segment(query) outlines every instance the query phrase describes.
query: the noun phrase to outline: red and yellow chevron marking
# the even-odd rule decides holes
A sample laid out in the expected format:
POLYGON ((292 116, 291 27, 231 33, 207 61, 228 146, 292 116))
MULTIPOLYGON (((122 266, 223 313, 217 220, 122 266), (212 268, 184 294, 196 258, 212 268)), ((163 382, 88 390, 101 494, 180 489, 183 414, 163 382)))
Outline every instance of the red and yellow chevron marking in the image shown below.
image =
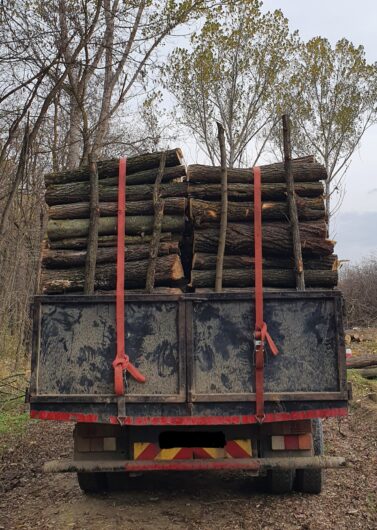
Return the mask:
POLYGON ((166 460, 189 459, 211 459, 234 458, 252 458, 252 449, 251 440, 245 439, 243 440, 236 440, 228 441, 225 448, 208 448, 204 447, 188 448, 182 448, 160 449, 157 443, 139 442, 134 443, 134 460, 166 460))
POLYGON ((252 445, 250 439, 240 439, 236 440, 228 441, 225 447, 225 458, 252 458, 252 445))
POLYGON ((134 443, 134 460, 163 460, 186 459, 193 459, 192 448, 182 448, 160 449, 158 444, 148 443, 134 443))

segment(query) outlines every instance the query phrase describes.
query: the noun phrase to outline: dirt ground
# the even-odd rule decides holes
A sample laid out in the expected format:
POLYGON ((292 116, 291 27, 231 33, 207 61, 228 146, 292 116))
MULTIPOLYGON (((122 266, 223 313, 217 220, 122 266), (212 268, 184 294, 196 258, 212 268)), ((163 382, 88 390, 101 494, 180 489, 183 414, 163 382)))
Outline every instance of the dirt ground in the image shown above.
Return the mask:
POLYGON ((49 475, 41 473, 41 464, 50 459, 71 457, 72 448, 72 425, 49 422, 29 422, 23 434, 7 439, 7 448, 0 458, 0 530, 16 529, 93 530, 117 529, 148 530, 182 529, 186 530, 229 529, 272 530, 377 529, 377 404, 370 399, 368 386, 361 385, 350 408, 349 417, 344 419, 329 419, 324 421, 326 454, 346 457, 350 466, 346 470, 326 470, 326 483, 322 495, 306 495, 297 493, 281 496, 274 496, 261 492, 257 481, 245 473, 232 473, 148 474, 128 479, 124 491, 114 491, 101 495, 86 496, 80 491, 74 474, 49 475))

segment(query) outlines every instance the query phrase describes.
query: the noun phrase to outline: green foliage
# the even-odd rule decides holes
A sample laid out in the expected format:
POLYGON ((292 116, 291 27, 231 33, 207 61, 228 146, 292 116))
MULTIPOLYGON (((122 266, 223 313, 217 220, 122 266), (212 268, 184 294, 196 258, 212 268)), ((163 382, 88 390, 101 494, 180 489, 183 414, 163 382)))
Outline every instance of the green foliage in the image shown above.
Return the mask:
POLYGON ((280 11, 265 14, 261 13, 261 1, 249 0, 244 2, 225 2, 209 11, 200 30, 192 36, 190 49, 176 48, 163 72, 163 78, 165 85, 178 100, 181 112, 181 120, 194 134, 199 143, 214 164, 220 158, 216 137, 215 119, 221 121, 224 127, 227 142, 228 162, 230 166, 242 164, 246 148, 252 140, 267 134, 276 116, 275 102, 289 58, 296 44, 296 36, 289 33, 288 22, 280 11))
POLYGON ((325 165, 330 176, 327 185, 328 207, 331 193, 340 189, 344 173, 348 166, 351 157, 365 132, 376 120, 377 88, 377 65, 367 63, 363 46, 356 47, 346 39, 341 39, 333 48, 327 38, 317 37, 300 45, 296 51, 278 109, 279 113, 289 109, 292 117, 294 150, 298 154, 313 152, 325 165))

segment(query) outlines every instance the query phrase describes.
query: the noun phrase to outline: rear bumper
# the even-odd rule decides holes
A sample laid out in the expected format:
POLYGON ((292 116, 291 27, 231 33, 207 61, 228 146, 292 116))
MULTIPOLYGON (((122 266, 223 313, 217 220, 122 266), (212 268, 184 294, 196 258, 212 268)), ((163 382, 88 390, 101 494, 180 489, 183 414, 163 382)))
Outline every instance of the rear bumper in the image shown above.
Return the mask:
POLYGON ((135 461, 131 460, 103 461, 80 461, 58 460, 47 462, 43 467, 43 471, 47 473, 72 472, 131 472, 154 471, 185 471, 218 470, 247 470, 254 473, 257 476, 271 469, 278 470, 301 469, 340 468, 348 466, 344 457, 318 456, 310 456, 308 457, 287 457, 265 458, 256 459, 252 458, 238 459, 215 459, 159 461, 153 460, 135 461))
MULTIPOLYGON (((72 411, 37 409, 31 403, 30 417, 34 419, 58 421, 71 421, 81 423, 94 423, 109 424, 125 426, 184 426, 247 425, 258 424, 255 414, 231 415, 208 415, 176 416, 167 415, 165 416, 130 416, 122 417, 72 411)), ((320 418, 347 416, 348 412, 347 406, 319 408, 315 408, 307 410, 266 413, 263 423, 268 423, 288 421, 296 421, 320 418)), ((61 406, 55 404, 54 406, 58 408, 61 406)))

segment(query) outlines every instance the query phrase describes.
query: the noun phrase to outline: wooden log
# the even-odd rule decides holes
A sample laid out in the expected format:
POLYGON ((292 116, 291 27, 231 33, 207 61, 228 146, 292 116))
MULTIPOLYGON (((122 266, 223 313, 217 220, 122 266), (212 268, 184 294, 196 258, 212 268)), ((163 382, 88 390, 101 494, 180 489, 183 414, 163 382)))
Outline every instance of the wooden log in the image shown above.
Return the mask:
MULTIPOLYGON (((332 254, 334 246, 334 242, 325 239, 326 227, 326 223, 313 222, 313 223, 300 223, 300 232, 303 251, 306 256, 311 255, 327 255, 332 254)), ((262 226, 263 242, 263 251, 270 254, 288 256, 292 256, 292 237, 289 225, 281 223, 267 223, 262 226)), ((249 224, 233 223, 228 224, 226 240, 226 254, 242 254, 249 255, 254 252, 254 240, 253 225, 249 224)), ((209 229, 196 230, 194 236, 194 252, 216 253, 217 249, 219 231, 215 228, 207 228, 209 229)))
POLYGON ((293 256, 295 264, 294 268, 296 277, 296 288, 301 291, 305 291, 305 276, 303 264, 301 241, 299 229, 299 223, 298 212, 296 203, 295 184, 292 159, 291 134, 290 120, 287 114, 282 115, 283 131, 284 157, 285 177, 287 188, 287 198, 289 213, 289 218, 292 234, 293 256))
MULTIPOLYGON (((158 172, 158 168, 148 170, 139 172, 127 176, 126 180, 127 186, 136 185, 146 184, 150 184, 154 183, 158 172)), ((186 176, 186 166, 182 165, 177 165, 179 166, 167 167, 165 168, 163 173, 162 182, 166 183, 177 179, 177 180, 181 179, 186 176)), ((118 177, 107 177, 100 180, 101 186, 112 186, 117 185, 118 177)))
MULTIPOLYGON (((293 174, 295 182, 313 182, 327 179, 327 173, 325 167, 321 164, 300 159, 296 159, 291 161, 293 162, 293 174)), ((187 166, 187 177, 190 183, 220 183, 221 168, 219 166, 193 165, 187 166)), ((260 166, 262 183, 285 183, 284 167, 284 163, 279 162, 272 164, 260 166)), ((252 168, 243 169, 237 168, 228 168, 228 183, 253 183, 253 177, 252 168)))
MULTIPOLYGON (((254 267, 254 257, 249 255, 224 255, 224 269, 245 269, 254 267)), ((337 260, 337 256, 333 255, 327 256, 320 256, 313 260, 308 259, 304 260, 304 265, 305 269, 314 270, 336 270, 335 264, 337 260)), ((198 270, 214 270, 216 266, 216 254, 199 253, 195 253, 192 262, 192 268, 198 270)), ((276 269, 293 269, 294 265, 294 262, 292 258, 284 258, 274 257, 272 258, 263 258, 263 268, 276 269)))
MULTIPOLYGON (((219 224, 221 209, 221 202, 205 201, 198 199, 189 199, 190 218, 193 220, 196 227, 207 224, 219 224)), ((311 198, 304 198, 298 197, 297 204, 300 221, 308 221, 325 219, 325 209, 323 197, 311 198)), ((253 221, 254 210, 254 206, 252 202, 228 202, 228 222, 236 222, 253 221)), ((288 207, 286 202, 262 202, 262 220, 285 221, 288 219, 288 207)))
POLYGON ((90 214, 88 226, 88 241, 85 265, 85 272, 84 293, 89 295, 94 293, 94 287, 97 253, 99 229, 99 219, 100 215, 99 208, 98 179, 97 163, 94 157, 92 160, 92 154, 89 154, 89 161, 90 185, 90 214))
MULTIPOLYGON (((51 294, 82 290, 84 285, 84 268, 71 268, 69 269, 44 269, 42 273, 42 286, 43 292, 51 294)), ((184 275, 180 257, 174 253, 157 259, 156 275, 155 280, 157 285, 166 286, 174 286, 177 282, 181 283, 184 279, 184 275)), ((145 283, 145 277, 149 260, 142 261, 133 261, 127 264, 125 270, 125 288, 131 288, 144 287, 145 283)), ((104 290, 115 289, 116 281, 116 267, 114 263, 99 264, 96 269, 95 284, 95 288, 104 290)))
MULTIPOLYGON (((48 211, 49 219, 71 219, 88 218, 90 210, 88 202, 78 202, 51 206, 48 211)), ((126 215, 130 216, 141 215, 153 215, 153 201, 126 202, 126 215)), ((170 197, 165 199, 165 205, 164 212, 168 215, 179 215, 184 216, 187 204, 187 200, 183 197, 174 198, 170 197)), ((116 202, 103 202, 99 204, 100 216, 117 216, 118 206, 116 202)))
POLYGON ((375 367, 370 367, 363 369, 358 372, 363 378, 368 379, 377 379, 377 366, 375 367))
MULTIPOLYGON (((46 203, 50 206, 58 204, 64 204, 87 201, 89 197, 89 182, 75 182, 72 183, 52 185, 47 188, 45 195, 46 203)), ((153 196, 153 185, 140 185, 136 186, 127 186, 127 201, 131 202, 136 201, 152 200, 153 196)), ((161 197, 187 197, 187 182, 180 182, 178 183, 169 183, 161 185, 161 197)), ((99 196, 100 202, 113 202, 117 201, 118 194, 118 190, 117 186, 103 186, 99 184, 99 196)))
MULTIPOLYGON (((51 241, 68 238, 87 236, 89 227, 89 219, 67 219, 65 220, 49 220, 47 230, 48 237, 51 241)), ((128 216, 126 224, 126 234, 131 235, 138 235, 151 233, 153 228, 153 216, 128 216)), ((164 216, 162 227, 165 232, 183 232, 185 223, 184 217, 178 216, 164 216)), ((117 217, 103 217, 99 219, 98 228, 99 235, 112 235, 117 233, 117 217)))
POLYGON ((153 200, 154 214, 153 227, 149 250, 149 258, 146 276, 145 288, 147 293, 152 293, 154 287, 155 281, 156 262, 158 255, 158 251, 162 229, 162 225, 164 214, 164 199, 161 198, 160 193, 160 187, 162 180, 166 159, 166 151, 161 157, 159 171, 154 185, 153 200))
MULTIPOLYGON (((221 198, 221 188, 219 184, 195 184, 189 183, 188 188, 188 193, 189 197, 207 200, 212 200, 219 201, 221 198)), ((229 200, 240 201, 253 201, 254 186, 250 184, 228 184, 228 196, 229 200)), ((286 184, 280 183, 266 183, 261 185, 262 200, 286 200, 287 191, 286 184)), ((322 182, 299 182, 295 183, 295 193, 302 197, 318 197, 323 195, 324 189, 322 182)))
MULTIPOLYGON (((158 168, 162 152, 156 152, 154 153, 146 153, 127 158, 127 176, 142 171, 158 168)), ((84 166, 73 170, 69 170, 60 172, 50 173, 44 176, 46 185, 57 183, 79 182, 89 180, 90 171, 88 166, 84 166)), ((119 159, 111 159, 98 162, 98 174, 100 179, 108 177, 117 177, 119 169, 119 159)), ((178 148, 167 151, 166 167, 182 165, 183 161, 182 151, 178 148)), ((153 182, 156 176, 150 181, 153 182)))
MULTIPOLYGON (((69 238, 53 241, 46 241, 48 248, 59 250, 62 249, 78 250, 87 248, 87 237, 82 237, 80 238, 69 238)), ((141 245, 150 243, 151 235, 143 235, 135 236, 125 235, 125 242, 126 246, 141 245)), ((117 240, 117 235, 104 235, 98 237, 98 247, 103 248, 116 246, 117 240)), ((182 238, 180 234, 172 234, 169 232, 161 234, 161 241, 178 241, 182 238)))
POLYGON ((219 238, 216 263, 215 288, 215 292, 221 292, 222 288, 222 282, 223 264, 225 249, 228 218, 228 214, 227 175, 226 158, 225 135, 224 129, 221 123, 217 122, 219 146, 220 150, 221 166, 221 206, 220 221, 219 238))
MULTIPOLYGON (((62 250, 44 249, 42 253, 43 265, 46 268, 59 268, 78 267, 85 264, 86 250, 62 250)), ((147 243, 143 245, 132 245, 126 248, 125 258, 126 262, 147 259, 149 255, 149 247, 147 243)), ((117 254, 117 246, 111 247, 99 247, 97 253, 97 263, 115 263, 117 254)), ((158 256, 173 254, 179 254, 179 246, 178 242, 161 242, 158 249, 158 256)))
MULTIPOLYGON (((295 272, 293 270, 267 269, 263 273, 263 285, 267 287, 287 287, 296 288, 295 272)), ((223 283, 224 287, 249 287, 254 285, 254 271, 241 269, 223 269, 223 283)), ((312 270, 308 272, 306 280, 307 287, 319 287, 332 288, 337 285, 338 275, 337 271, 328 271, 312 270)), ((192 270, 191 275, 191 286, 195 288, 198 287, 214 287, 215 283, 215 271, 192 270)))
POLYGON ((355 369, 364 368, 371 366, 377 366, 377 355, 369 354, 365 354, 367 355, 354 356, 348 359, 347 360, 347 368, 351 369, 355 369))

